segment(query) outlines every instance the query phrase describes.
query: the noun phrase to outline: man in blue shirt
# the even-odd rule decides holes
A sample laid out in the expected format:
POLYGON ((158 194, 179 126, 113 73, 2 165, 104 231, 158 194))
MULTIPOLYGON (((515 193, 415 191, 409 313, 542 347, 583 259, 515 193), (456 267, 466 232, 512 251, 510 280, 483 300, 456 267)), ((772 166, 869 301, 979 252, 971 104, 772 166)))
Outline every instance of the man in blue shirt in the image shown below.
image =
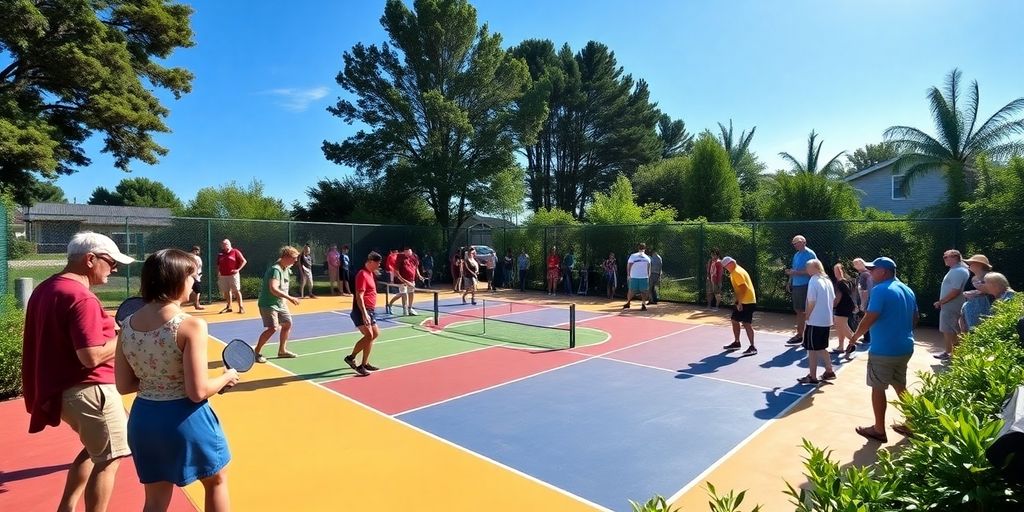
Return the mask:
MULTIPOLYGON (((875 284, 871 291, 865 316, 852 338, 846 354, 852 353, 856 348, 855 342, 869 330, 872 341, 868 352, 867 373, 867 383, 872 389, 872 403, 875 425, 855 428, 857 433, 867 438, 881 442, 887 442, 885 426, 886 390, 891 385, 900 399, 906 389, 907 365, 913 353, 914 345, 913 330, 917 323, 919 316, 915 294, 909 287, 895 278, 896 263, 889 258, 881 256, 865 266, 870 270, 872 279, 875 284)), ((893 425, 894 430, 903 435, 910 435, 909 431, 905 425, 893 425)))
POLYGON ((572 295, 574 293, 573 288, 573 269, 575 261, 572 249, 570 247, 562 261, 562 268, 565 291, 568 295, 572 295))
POLYGON ((518 275, 520 288, 520 292, 525 292, 526 281, 530 260, 529 256, 524 247, 517 258, 518 275))
POLYGON ((791 345, 802 345, 802 338, 805 327, 806 315, 805 310, 808 286, 810 278, 805 269, 807 262, 813 259, 817 259, 815 252, 806 246, 806 238, 801 235, 796 235, 791 242, 796 252, 793 257, 791 267, 785 271, 789 279, 787 286, 792 295, 792 303, 796 318, 796 334, 786 344, 791 345))

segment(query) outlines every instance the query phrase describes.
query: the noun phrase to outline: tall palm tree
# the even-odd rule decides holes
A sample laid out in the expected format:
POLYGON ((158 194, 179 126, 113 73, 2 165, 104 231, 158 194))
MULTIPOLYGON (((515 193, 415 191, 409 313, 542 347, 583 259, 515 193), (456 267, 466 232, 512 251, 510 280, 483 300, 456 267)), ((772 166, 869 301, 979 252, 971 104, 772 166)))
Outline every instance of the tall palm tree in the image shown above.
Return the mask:
POLYGON ((937 170, 943 172, 948 184, 949 209, 956 213, 959 203, 969 198, 977 180, 975 164, 979 156, 986 155, 998 161, 1024 152, 1024 142, 1013 140, 1015 135, 1024 133, 1024 119, 1013 117, 1024 109, 1024 97, 1015 99, 1001 108, 976 129, 979 104, 979 89, 977 81, 973 81, 968 91, 967 105, 960 104, 961 70, 954 68, 946 78, 944 89, 933 87, 927 93, 936 128, 936 137, 931 136, 916 128, 905 126, 892 126, 884 132, 885 139, 894 143, 903 153, 895 163, 894 172, 904 174, 903 186, 907 191, 910 182, 924 173, 937 170))
POLYGON ((748 134, 746 131, 741 132, 738 140, 734 139, 733 123, 730 118, 728 130, 722 123, 718 123, 720 130, 720 140, 730 157, 730 162, 734 169, 738 167, 740 163, 747 151, 756 130, 756 126, 752 128, 748 134))
POLYGON ((818 142, 817 146, 814 146, 818 136, 813 129, 809 135, 806 161, 802 163, 787 152, 780 152, 779 156, 791 164, 793 172, 798 174, 802 173, 819 174, 828 177, 840 177, 843 173, 843 166, 839 158, 846 153, 843 151, 835 155, 823 166, 819 169, 820 156, 823 140, 818 142))

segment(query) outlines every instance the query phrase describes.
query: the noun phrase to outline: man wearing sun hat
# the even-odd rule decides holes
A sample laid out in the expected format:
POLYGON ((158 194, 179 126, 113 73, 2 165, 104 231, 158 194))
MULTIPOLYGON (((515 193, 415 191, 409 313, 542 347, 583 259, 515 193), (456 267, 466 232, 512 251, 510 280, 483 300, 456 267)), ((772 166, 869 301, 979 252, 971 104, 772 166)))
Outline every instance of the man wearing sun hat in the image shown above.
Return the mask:
POLYGON ((29 433, 39 432, 47 426, 58 426, 63 419, 78 435, 83 447, 70 466, 59 510, 73 510, 84 493, 86 498, 86 510, 105 510, 110 498, 120 458, 130 455, 127 439, 127 419, 123 403, 114 383, 114 358, 116 342, 115 321, 105 311, 90 287, 104 284, 119 265, 128 265, 136 260, 122 253, 108 236, 91 232, 79 232, 69 242, 67 253, 68 262, 63 270, 40 283, 27 303, 23 339, 22 376, 26 408, 30 415, 29 433))
MULTIPOLYGON (((874 286, 871 291, 865 316, 852 338, 846 353, 852 353, 856 348, 855 342, 870 330, 872 341, 869 348, 867 366, 867 383, 872 389, 873 425, 855 428, 857 433, 867 438, 881 442, 887 442, 885 423, 886 391, 891 385, 899 398, 906 390, 907 365, 913 353, 914 345, 913 331, 919 317, 915 293, 906 285, 895 278, 896 263, 888 257, 879 257, 864 266, 870 270, 874 286)), ((894 430, 906 436, 909 432, 904 425, 893 425, 894 430)))

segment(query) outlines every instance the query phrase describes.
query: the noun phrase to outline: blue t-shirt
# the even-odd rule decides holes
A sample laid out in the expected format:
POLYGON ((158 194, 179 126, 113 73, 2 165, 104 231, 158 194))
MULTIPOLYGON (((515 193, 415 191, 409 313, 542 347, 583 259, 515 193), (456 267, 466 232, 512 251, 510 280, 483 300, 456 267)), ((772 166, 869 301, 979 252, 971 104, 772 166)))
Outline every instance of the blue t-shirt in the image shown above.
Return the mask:
MULTIPOLYGON (((815 252, 809 248, 805 248, 805 249, 794 254, 791 268, 795 270, 805 270, 806 263, 811 260, 816 258, 815 252)), ((792 275, 792 286, 807 286, 810 280, 810 276, 805 274, 803 275, 792 275)))
POLYGON ((346 270, 348 270, 350 266, 350 258, 348 254, 344 253, 342 255, 342 268, 346 270))
POLYGON ((868 353, 883 356, 899 356, 911 354, 913 350, 913 318, 917 309, 916 296, 910 288, 900 281, 892 279, 876 284, 872 289, 869 298, 867 312, 878 313, 879 317, 870 328, 871 342, 868 353))
POLYGON ((529 259, 528 255, 524 254, 520 254, 518 257, 518 266, 519 270, 527 270, 529 266, 529 259))
POLYGON ((575 259, 572 253, 567 253, 562 261, 562 267, 568 269, 573 269, 575 259))

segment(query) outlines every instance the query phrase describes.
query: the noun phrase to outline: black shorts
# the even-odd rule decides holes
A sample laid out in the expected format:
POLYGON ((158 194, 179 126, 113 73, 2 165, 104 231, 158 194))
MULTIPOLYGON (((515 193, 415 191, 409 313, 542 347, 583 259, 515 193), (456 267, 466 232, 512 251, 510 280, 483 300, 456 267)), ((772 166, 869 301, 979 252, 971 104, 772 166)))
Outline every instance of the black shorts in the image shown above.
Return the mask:
POLYGON ((806 325, 803 337, 803 347, 807 350, 811 350, 815 351, 828 349, 829 343, 829 338, 831 327, 827 326, 818 326, 806 325))
POLYGON ((350 312, 350 317, 356 327, 377 325, 376 324, 375 312, 372 308, 367 310, 368 321, 364 321, 364 319, 360 310, 354 307, 351 313, 350 312))
POLYGON ((202 289, 202 285, 201 282, 197 280, 193 282, 192 288, 192 292, 197 294, 201 293, 202 289))
POLYGON ((757 307, 756 303, 742 305, 742 310, 738 310, 734 309, 731 315, 731 320, 741 323, 748 324, 752 324, 753 315, 757 307))

